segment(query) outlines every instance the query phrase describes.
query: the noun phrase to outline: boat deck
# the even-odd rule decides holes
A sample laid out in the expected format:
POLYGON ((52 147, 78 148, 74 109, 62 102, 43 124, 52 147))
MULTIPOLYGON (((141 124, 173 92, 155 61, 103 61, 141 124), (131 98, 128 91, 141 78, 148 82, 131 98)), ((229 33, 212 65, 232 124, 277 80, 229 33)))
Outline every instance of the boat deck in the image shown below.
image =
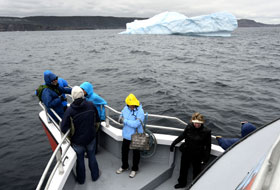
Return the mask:
MULTIPOLYGON (((134 178, 130 178, 129 175, 130 171, 126 171, 121 174, 116 174, 116 170, 121 166, 121 160, 108 151, 102 148, 99 148, 99 152, 96 156, 101 174, 99 179, 95 182, 91 181, 90 172, 88 168, 87 158, 85 158, 86 172, 86 180, 85 184, 81 185, 75 182, 73 171, 70 175, 63 189, 83 190, 87 190, 92 189, 99 190, 119 189, 119 190, 134 189, 151 189, 156 188, 152 186, 159 185, 156 183, 162 183, 162 181, 170 171, 170 167, 166 164, 146 161, 145 159, 140 159, 139 170, 134 178)), ((170 178, 167 184, 163 184, 157 189, 172 189, 177 180, 178 175, 177 177, 170 178)))

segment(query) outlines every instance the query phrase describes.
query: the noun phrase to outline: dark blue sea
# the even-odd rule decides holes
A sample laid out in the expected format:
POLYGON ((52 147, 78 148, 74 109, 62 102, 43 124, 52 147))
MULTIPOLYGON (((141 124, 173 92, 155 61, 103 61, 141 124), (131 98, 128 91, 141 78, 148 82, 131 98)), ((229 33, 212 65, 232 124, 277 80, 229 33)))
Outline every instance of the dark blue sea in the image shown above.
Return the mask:
MULTIPOLYGON (((52 153, 49 143, 38 117, 40 110, 34 91, 43 82, 43 72, 48 69, 69 82, 72 86, 79 85, 85 81, 90 81, 94 86, 94 90, 106 100, 110 106, 120 111, 123 107, 125 97, 130 93, 134 93, 142 104, 145 111, 152 114, 160 114, 178 117, 187 123, 194 112, 201 112, 205 117, 207 126, 211 128, 213 135, 220 135, 228 137, 238 137, 240 133, 240 121, 246 120, 255 124, 258 128, 280 117, 280 28, 238 28, 230 38, 214 37, 201 37, 170 35, 119 35, 120 30, 57 31, 21 32, 0 32, 0 39, 0 130, 0 189, 35 189, 43 171, 52 153)), ((162 121, 162 125, 167 124, 176 127, 177 125, 162 121)))

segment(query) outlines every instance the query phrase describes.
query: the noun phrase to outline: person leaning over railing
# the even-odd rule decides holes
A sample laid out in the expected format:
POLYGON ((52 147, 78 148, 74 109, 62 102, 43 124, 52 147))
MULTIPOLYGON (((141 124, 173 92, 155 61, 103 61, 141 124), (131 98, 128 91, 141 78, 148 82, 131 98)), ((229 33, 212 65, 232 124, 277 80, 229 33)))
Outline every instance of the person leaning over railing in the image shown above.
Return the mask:
POLYGON ((74 126, 74 133, 71 137, 71 144, 77 155, 77 163, 76 167, 77 173, 77 178, 78 183, 83 184, 85 181, 85 177, 86 173, 85 170, 84 155, 86 151, 87 153, 91 175, 92 181, 96 181, 99 177, 99 169, 97 161, 95 156, 96 132, 95 126, 96 122, 100 122, 97 110, 93 104, 93 103, 84 99, 84 94, 82 90, 79 86, 74 86, 71 94, 74 102, 67 109, 63 117, 61 125, 61 130, 64 134, 70 129, 71 125, 71 119, 74 126))
POLYGON ((211 130, 204 126, 204 119, 202 114, 197 112, 192 115, 191 122, 189 125, 187 125, 183 133, 174 140, 170 147, 170 151, 173 152, 175 145, 185 139, 185 143, 182 144, 179 149, 182 152, 180 170, 180 175, 178 179, 178 183, 174 186, 176 189, 185 187, 187 183, 187 178, 188 170, 191 163, 193 167, 193 179, 198 176, 202 169, 202 165, 208 161, 210 156, 211 146, 211 130))
MULTIPOLYGON (((129 148, 131 141, 131 136, 136 133, 136 129, 139 133, 143 133, 143 129, 141 124, 144 120, 144 112, 140 103, 137 99, 134 94, 129 94, 126 99, 125 101, 127 105, 123 108, 122 113, 119 120, 123 124, 122 137, 123 135, 122 150, 122 166, 115 173, 120 174, 129 169, 128 158, 129 152, 129 148)), ((133 149, 133 163, 130 174, 129 175, 130 178, 134 178, 139 168, 138 167, 140 160, 140 150, 133 149)))
POLYGON ((225 138, 221 136, 216 136, 216 138, 218 142, 219 145, 225 150, 226 150, 234 144, 239 141, 244 137, 246 136, 255 130, 256 130, 256 127, 252 124, 246 121, 242 121, 244 122, 241 122, 241 138, 225 138))

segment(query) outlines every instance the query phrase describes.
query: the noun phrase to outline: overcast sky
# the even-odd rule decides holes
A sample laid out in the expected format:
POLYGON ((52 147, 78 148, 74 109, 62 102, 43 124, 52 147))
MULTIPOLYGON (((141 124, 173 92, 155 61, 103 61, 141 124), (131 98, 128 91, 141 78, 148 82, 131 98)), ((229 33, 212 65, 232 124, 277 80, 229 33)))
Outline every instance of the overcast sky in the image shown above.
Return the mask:
POLYGON ((155 15, 164 11, 175 11, 183 14, 189 17, 202 15, 222 11, 227 11, 235 15, 239 19, 243 18, 252 19, 256 21, 271 24, 280 24, 280 0, 140 0, 72 0, 0 0, 0 16, 12 16, 16 17, 33 16, 112 16, 121 17, 150 17, 155 15))

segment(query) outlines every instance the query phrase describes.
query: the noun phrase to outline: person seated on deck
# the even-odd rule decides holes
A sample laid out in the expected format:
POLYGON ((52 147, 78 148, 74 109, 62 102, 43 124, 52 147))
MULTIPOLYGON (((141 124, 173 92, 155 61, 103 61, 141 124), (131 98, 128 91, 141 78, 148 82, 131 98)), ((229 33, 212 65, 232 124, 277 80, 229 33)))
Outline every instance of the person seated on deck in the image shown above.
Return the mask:
POLYGON ((246 136, 255 130, 256 130, 256 127, 252 124, 246 121, 242 122, 241 123, 241 138, 224 138, 220 136, 216 136, 216 138, 218 142, 219 145, 225 150, 226 150, 241 139, 242 138, 246 136))
POLYGON ((61 130, 64 134, 70 129, 71 125, 71 119, 73 121, 74 133, 71 137, 71 144, 77 155, 77 164, 76 166, 77 178, 78 183, 83 184, 85 181, 86 173, 85 169, 84 156, 85 152, 87 152, 88 158, 88 163, 91 174, 92 181, 96 181, 100 175, 98 164, 95 155, 96 131, 94 126, 96 122, 100 121, 97 110, 93 104, 93 103, 84 99, 84 94, 82 90, 79 86, 73 87, 71 95, 72 95, 73 102, 70 106, 66 111, 63 117, 61 124, 61 130))
POLYGON ((42 101, 47 108, 47 110, 51 117, 57 122, 59 121, 57 117, 54 115, 50 109, 51 108, 57 113, 60 118, 62 118, 64 113, 64 107, 62 103, 64 101, 66 101, 66 99, 63 95, 64 93, 66 94, 70 94, 71 92, 71 88, 67 88, 61 87, 58 85, 58 77, 50 71, 48 70, 44 72, 44 78, 46 86, 47 87, 43 89, 41 97, 42 101))
MULTIPOLYGON (((105 105, 107 105, 107 103, 104 99, 94 92, 93 85, 89 82, 85 82, 80 85, 84 93, 84 95, 87 101, 89 101, 93 102, 94 105, 98 111, 99 117, 101 121, 105 121, 106 117, 104 104, 105 105)), ((97 131, 96 138, 96 152, 97 154, 98 150, 99 132, 100 122, 96 124, 96 133, 97 131)))
POLYGON ((193 179, 198 176, 202 169, 202 165, 208 161, 210 157, 211 145, 211 130, 204 126, 204 119, 202 114, 197 112, 192 115, 191 122, 189 125, 187 125, 183 133, 174 140, 170 147, 170 151, 173 152, 175 145, 185 139, 185 143, 181 143, 183 144, 179 148, 182 153, 181 157, 180 174, 178 179, 178 183, 173 187, 178 188, 184 188, 187 184, 187 180, 188 170, 191 163, 193 167, 193 179))
MULTIPOLYGON (((131 141, 131 136, 136 133, 136 129, 139 133, 143 133, 143 128, 141 124, 144 120, 144 112, 140 103, 137 99, 134 94, 129 94, 126 98, 125 100, 126 106, 124 107, 120 116, 119 122, 124 124, 123 125, 122 136, 123 136, 122 149, 122 166, 115 173, 120 174, 129 169, 128 158, 129 152, 129 148, 131 141)), ((139 168, 138 167, 140 160, 140 150, 133 149, 133 164, 131 169, 132 169, 129 175, 130 178, 134 178, 139 168)))

